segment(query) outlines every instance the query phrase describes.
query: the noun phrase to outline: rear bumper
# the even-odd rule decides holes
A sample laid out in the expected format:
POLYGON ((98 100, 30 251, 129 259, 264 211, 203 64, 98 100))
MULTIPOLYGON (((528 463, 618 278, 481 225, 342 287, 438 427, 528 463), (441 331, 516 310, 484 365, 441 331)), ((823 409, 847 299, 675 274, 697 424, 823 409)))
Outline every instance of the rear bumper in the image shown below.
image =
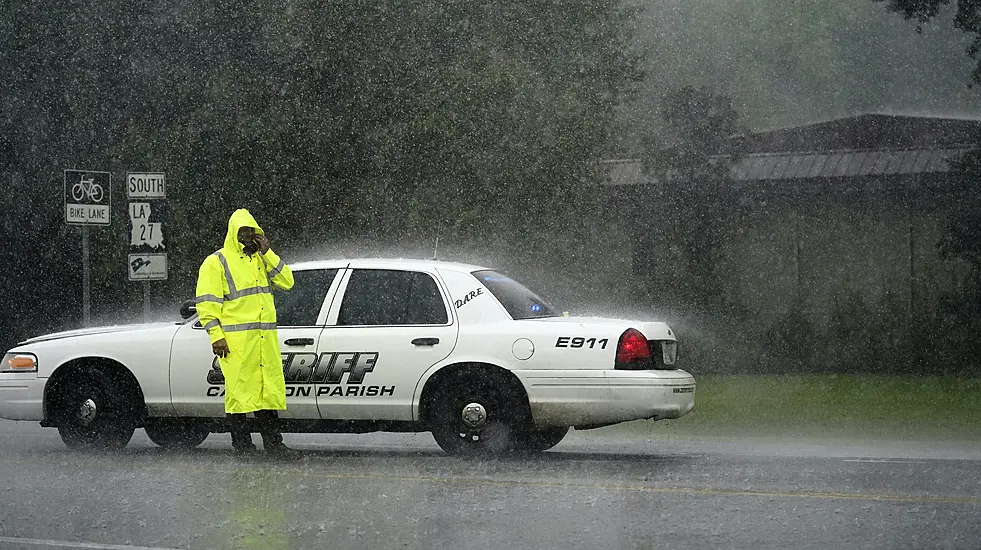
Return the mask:
POLYGON ((43 417, 43 399, 44 389, 47 379, 37 377, 36 373, 5 373, 0 375, 0 418, 12 420, 26 420, 41 421, 43 417))
POLYGON ((610 375, 609 382, 612 399, 612 413, 621 421, 644 419, 662 420, 679 418, 692 410, 695 404, 694 399, 696 384, 694 378, 684 370, 667 371, 613 371, 610 375))
POLYGON ((694 409, 695 380, 689 373, 680 370, 662 371, 619 371, 603 370, 581 371, 544 371, 513 371, 522 382, 528 394, 533 419, 536 426, 571 426, 592 427, 643 419, 657 420, 679 418, 694 409))

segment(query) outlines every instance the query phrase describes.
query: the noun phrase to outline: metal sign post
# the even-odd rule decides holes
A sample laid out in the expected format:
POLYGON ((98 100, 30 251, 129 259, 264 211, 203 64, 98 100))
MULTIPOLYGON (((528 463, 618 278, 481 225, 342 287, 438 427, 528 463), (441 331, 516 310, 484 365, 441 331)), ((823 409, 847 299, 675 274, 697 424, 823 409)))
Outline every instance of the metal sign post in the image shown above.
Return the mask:
POLYGON ((81 227, 82 237, 82 252, 83 274, 83 326, 87 327, 91 325, 91 308, 90 285, 90 260, 89 237, 89 227, 86 225, 81 227))
POLYGON ((73 225, 80 225, 82 234, 83 326, 91 326, 90 263, 89 226, 110 226, 111 197, 110 173, 102 171, 73 170, 65 169, 64 174, 64 191, 66 223, 73 225))
POLYGON ((167 219, 166 182, 164 173, 153 172, 149 173, 126 173, 127 196, 130 201, 128 210, 131 224, 130 242, 132 251, 128 256, 129 281, 143 281, 143 313, 144 321, 148 321, 150 316, 150 281, 168 279, 167 254, 160 251, 165 249, 163 228, 167 219))

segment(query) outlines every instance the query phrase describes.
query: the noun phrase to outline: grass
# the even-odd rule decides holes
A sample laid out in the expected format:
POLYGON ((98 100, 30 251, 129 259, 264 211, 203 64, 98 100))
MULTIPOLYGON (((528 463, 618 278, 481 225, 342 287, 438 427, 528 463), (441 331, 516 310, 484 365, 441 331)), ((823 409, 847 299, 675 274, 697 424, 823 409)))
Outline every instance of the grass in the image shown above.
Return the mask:
POLYGON ((981 378, 954 378, 875 375, 697 375, 696 408, 681 419, 654 423, 638 422, 623 424, 621 429, 636 431, 650 430, 651 437, 738 437, 743 435, 785 437, 832 437, 850 439, 924 439, 981 440, 981 378))

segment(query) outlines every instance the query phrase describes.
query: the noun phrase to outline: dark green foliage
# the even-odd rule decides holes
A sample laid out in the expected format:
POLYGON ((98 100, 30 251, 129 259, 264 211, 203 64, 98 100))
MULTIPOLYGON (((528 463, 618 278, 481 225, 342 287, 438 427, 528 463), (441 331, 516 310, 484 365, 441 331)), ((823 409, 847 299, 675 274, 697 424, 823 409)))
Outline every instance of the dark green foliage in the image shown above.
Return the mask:
MULTIPOLYGON (((938 246, 941 257, 947 260, 960 260, 966 262, 970 269, 971 286, 981 293, 981 200, 974 185, 981 177, 981 150, 974 150, 967 153, 954 167, 964 181, 969 182, 969 188, 958 190, 957 209, 947 224, 947 230, 938 246)), ((981 301, 974 297, 978 302, 975 307, 981 309, 981 301)))
POLYGON ((0 329, 4 346, 26 335, 78 323, 81 309, 80 231, 63 225, 62 170, 70 167, 112 171, 114 190, 113 228, 93 231, 93 312, 99 317, 137 313, 142 285, 126 282, 127 221, 121 177, 128 171, 164 171, 168 179, 170 280, 153 286, 155 296, 189 297, 201 259, 221 244, 229 214, 238 206, 253 209, 281 251, 310 251, 342 239, 392 247, 433 242, 439 227, 442 243, 495 244, 538 263, 572 264, 584 229, 580 221, 598 197, 600 175, 594 168, 607 149, 616 105, 640 76, 625 22, 631 15, 611 0, 489 4, 457 1, 339 2, 240 0, 161 2, 15 0, 0 7, 0 91, 6 106, 0 113, 0 197, 8 207, 2 225, 0 300, 6 310, 0 329))
POLYGON ((966 368, 975 369, 980 365, 977 334, 981 327, 981 196, 977 193, 976 183, 981 175, 981 151, 975 150, 969 152, 954 166, 963 185, 951 191, 956 198, 956 207, 948 221, 946 230, 937 246, 941 258, 947 262, 960 263, 966 267, 960 285, 946 293, 937 309, 922 325, 930 329, 933 337, 930 349, 935 350, 936 359, 952 368, 966 368))
MULTIPOLYGON (((933 362, 926 363, 916 353, 934 349, 935 342, 923 337, 923 326, 909 315, 905 298, 887 293, 875 298, 870 298, 853 291, 842 290, 835 299, 828 330, 816 347, 822 351, 822 368, 837 372, 866 372, 889 373, 911 372, 919 374, 947 372, 950 366, 941 366, 933 362)), ((815 334, 815 338, 821 338, 822 334, 815 334)))
MULTIPOLYGON (((971 36, 972 40, 966 51, 971 58, 978 61, 971 75, 971 79, 974 84, 981 83, 981 61, 977 58, 981 50, 981 0, 923 0, 873 0, 873 2, 887 2, 890 10, 902 14, 905 19, 917 21, 921 25, 927 23, 940 15, 952 2, 956 5, 953 19, 954 27, 971 36)), ((917 31, 922 33, 922 26, 918 26, 917 31)))
POLYGON ((725 276, 721 247, 733 221, 732 201, 726 180, 731 164, 738 156, 738 140, 733 138, 739 130, 738 115, 729 98, 704 87, 686 86, 670 92, 665 96, 660 109, 662 124, 645 138, 644 171, 654 180, 663 210, 657 218, 657 230, 666 233, 663 241, 680 250, 677 259, 685 264, 682 270, 685 276, 670 282, 677 286, 684 299, 699 308, 709 308, 716 311, 727 302, 722 284, 725 276))
MULTIPOLYGON (((811 370, 815 364, 822 361, 815 356, 815 351, 823 347, 817 336, 817 330, 812 321, 800 305, 797 305, 776 322, 762 335, 763 347, 764 351, 760 366, 768 366, 770 371, 781 372, 799 372, 811 370)), ((766 372, 761 367, 760 372, 766 372)))
POLYGON ((706 87, 685 86, 667 93, 662 101, 659 113, 662 124, 654 131, 645 136, 645 168, 649 174, 663 180, 684 179, 689 185, 696 186, 698 180, 710 179, 714 181, 725 179, 733 158, 711 159, 714 155, 735 153, 733 137, 739 132, 739 115, 734 108, 731 99, 706 87))

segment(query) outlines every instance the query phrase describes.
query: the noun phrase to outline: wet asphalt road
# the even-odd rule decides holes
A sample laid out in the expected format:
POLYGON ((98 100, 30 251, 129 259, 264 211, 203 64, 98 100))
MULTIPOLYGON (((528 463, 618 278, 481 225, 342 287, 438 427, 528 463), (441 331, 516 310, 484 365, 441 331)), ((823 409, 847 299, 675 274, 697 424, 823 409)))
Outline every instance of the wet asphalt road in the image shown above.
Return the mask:
POLYGON ((263 548, 834 548, 981 548, 981 445, 909 442, 761 442, 750 439, 702 440, 652 440, 633 429, 574 432, 554 450, 538 457, 489 460, 460 459, 443 455, 428 434, 287 435, 287 443, 307 452, 304 461, 293 463, 236 460, 230 453, 228 435, 213 435, 198 449, 185 454, 159 450, 139 431, 125 451, 109 455, 67 451, 54 431, 29 423, 0 422, 0 549, 263 548))

